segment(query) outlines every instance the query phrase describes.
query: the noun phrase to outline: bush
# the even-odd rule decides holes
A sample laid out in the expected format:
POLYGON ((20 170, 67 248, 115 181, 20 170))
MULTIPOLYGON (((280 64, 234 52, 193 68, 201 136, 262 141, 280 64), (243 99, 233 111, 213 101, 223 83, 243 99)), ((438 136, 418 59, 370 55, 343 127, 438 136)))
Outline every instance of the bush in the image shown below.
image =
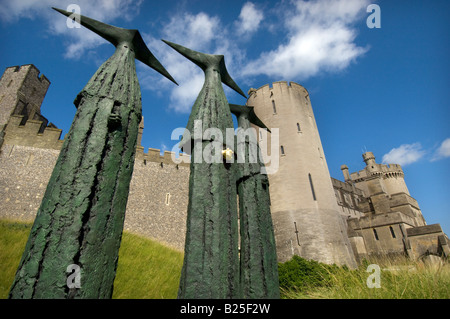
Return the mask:
POLYGON ((318 261, 304 259, 296 255, 294 255, 292 259, 284 263, 279 263, 279 268, 278 266, 280 287, 283 290, 288 290, 303 291, 315 287, 323 287, 328 285, 331 279, 332 273, 336 271, 339 267, 335 265, 329 265, 317 262, 318 261))

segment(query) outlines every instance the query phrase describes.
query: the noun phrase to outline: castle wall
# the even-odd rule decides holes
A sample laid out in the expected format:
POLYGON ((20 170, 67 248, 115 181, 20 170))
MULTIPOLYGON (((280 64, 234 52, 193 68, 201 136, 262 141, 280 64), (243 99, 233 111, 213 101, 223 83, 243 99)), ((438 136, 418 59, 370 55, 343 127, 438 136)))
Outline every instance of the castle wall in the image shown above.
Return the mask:
MULTIPOLYGON (((151 149, 150 153, 151 159, 148 153, 140 153, 136 158, 127 206, 124 229, 142 235, 155 239, 179 250, 183 250, 186 227, 186 215, 188 192, 189 166, 185 164, 176 164, 171 161, 171 152, 165 152, 164 156, 160 156, 160 151, 151 149)), ((4 143, 0 153, 0 218, 33 222, 41 202, 48 182, 59 154, 59 150, 9 144, 4 143)))
POLYGON ((415 227, 415 219, 398 212, 394 212, 384 215, 369 215, 364 217, 351 219, 348 222, 350 227, 360 236, 364 239, 367 254, 372 255, 401 254, 404 253, 405 249, 403 238, 406 236, 405 231, 410 228, 415 227))
POLYGON ((365 199, 363 191, 355 187, 354 185, 337 180, 338 179, 331 178, 332 183, 334 190, 337 203, 340 208, 343 214, 349 218, 361 217, 362 215, 360 205, 365 199))
POLYGON ((45 149, 26 146, 4 144, 0 153, 0 217, 30 222, 34 220, 37 211, 40 205, 48 182, 59 154, 59 150, 45 149))
POLYGON ((130 186, 130 193, 127 205, 127 211, 124 228, 129 231, 155 239, 168 245, 180 250, 184 249, 185 236, 188 199, 189 166, 164 163, 164 160, 158 161, 145 160, 137 158, 135 163, 132 180, 130 186))
POLYGON ((441 255, 443 251, 448 256, 449 253, 448 248, 448 240, 442 230, 441 226, 438 224, 429 225, 420 227, 411 228, 407 230, 407 234, 411 247, 411 248, 414 253, 414 258, 420 258, 429 254, 436 255, 441 255))

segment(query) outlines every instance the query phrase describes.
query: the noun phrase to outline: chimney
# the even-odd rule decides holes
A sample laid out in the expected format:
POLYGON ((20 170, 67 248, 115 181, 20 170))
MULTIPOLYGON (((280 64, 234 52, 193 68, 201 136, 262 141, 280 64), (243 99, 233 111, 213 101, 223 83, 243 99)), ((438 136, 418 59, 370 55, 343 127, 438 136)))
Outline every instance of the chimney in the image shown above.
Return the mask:
POLYGON ((351 179, 347 165, 343 165, 342 164, 341 169, 343 173, 345 182, 350 181, 351 179))

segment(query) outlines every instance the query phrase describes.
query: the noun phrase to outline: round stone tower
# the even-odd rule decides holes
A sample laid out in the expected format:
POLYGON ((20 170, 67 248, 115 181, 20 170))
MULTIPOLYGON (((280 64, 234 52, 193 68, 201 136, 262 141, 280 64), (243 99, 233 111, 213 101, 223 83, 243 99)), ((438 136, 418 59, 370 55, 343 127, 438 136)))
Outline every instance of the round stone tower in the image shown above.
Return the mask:
POLYGON ((280 262, 288 261, 294 254, 305 258, 327 263, 345 264, 351 267, 356 265, 351 246, 347 236, 346 225, 338 207, 308 92, 304 87, 293 82, 274 82, 272 87, 266 85, 258 89, 250 89, 247 105, 253 106, 258 117, 271 129, 272 133, 257 132, 259 141, 269 174, 271 209, 275 232, 278 258, 280 262), (276 142, 277 128, 280 136, 276 142))
POLYGON ((399 193, 404 193, 410 196, 410 194, 404 179, 404 172, 399 164, 380 164, 376 163, 374 154, 371 152, 367 152, 362 155, 363 159, 366 164, 366 173, 367 177, 376 175, 382 178, 383 188, 387 194, 391 195, 399 193))

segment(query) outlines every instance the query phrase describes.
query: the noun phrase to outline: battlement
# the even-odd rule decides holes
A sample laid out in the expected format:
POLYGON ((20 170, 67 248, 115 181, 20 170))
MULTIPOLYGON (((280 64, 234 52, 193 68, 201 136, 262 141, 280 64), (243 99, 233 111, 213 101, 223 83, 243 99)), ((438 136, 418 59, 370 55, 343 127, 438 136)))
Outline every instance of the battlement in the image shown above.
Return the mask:
POLYGON ((30 73, 34 74, 36 79, 43 83, 45 83, 49 86, 51 82, 50 81, 45 75, 40 73, 40 70, 36 68, 33 64, 24 64, 26 65, 19 66, 15 66, 7 67, 1 78, 5 77, 5 78, 15 73, 22 74, 24 74, 19 77, 25 78, 26 74, 30 73))
POLYGON ((176 153, 168 151, 164 151, 163 155, 161 155, 161 149, 149 148, 147 153, 144 152, 144 148, 141 146, 137 148, 136 159, 143 160, 145 165, 148 162, 154 162, 158 163, 162 166, 165 164, 177 165, 182 166, 190 166, 190 156, 184 153, 180 153, 178 157, 176 157, 176 153))
MULTIPOLYGON (((29 146, 39 148, 60 150, 64 141, 65 140, 60 139, 63 130, 53 127, 45 126, 46 122, 38 120, 28 120, 23 124, 23 120, 24 116, 20 115, 12 115, 5 130, 4 144, 14 145, 29 146)), ((137 146, 136 159, 142 160, 146 163, 147 161, 160 163, 161 165, 168 164, 186 166, 190 166, 190 156, 181 152, 177 158, 175 152, 164 151, 163 155, 160 155, 161 151, 160 149, 149 148, 147 153, 144 152, 144 148, 141 146, 137 146)))
POLYGON ((309 94, 305 87, 295 82, 291 81, 292 82, 284 81, 276 81, 272 83, 272 87, 270 84, 266 84, 258 88, 259 89, 250 88, 248 92, 249 99, 251 98, 253 94, 257 94, 260 91, 264 91, 268 92, 272 90, 277 89, 283 91, 289 90, 290 89, 294 89, 300 91, 308 96, 309 96, 309 94))
POLYGON ((63 130, 53 127, 46 127, 43 121, 35 120, 28 120, 22 125, 24 115, 12 115, 5 129, 4 144, 27 146, 38 148, 60 150, 64 141, 60 139, 63 130))
POLYGON ((404 177, 404 173, 400 164, 380 164, 374 163, 360 171, 351 173, 350 176, 351 180, 358 182, 363 180, 369 177, 377 176, 385 178, 393 178, 404 177))
MULTIPOLYGON (((363 170, 350 174, 350 179, 356 182, 360 182, 366 179, 366 178, 378 176, 384 178, 396 178, 400 177, 403 178, 404 174, 401 165, 397 164, 380 164, 376 163, 374 154, 371 152, 365 152, 362 156, 366 166, 363 170)), ((347 180, 347 175, 348 168, 342 168, 345 176, 347 180)))

